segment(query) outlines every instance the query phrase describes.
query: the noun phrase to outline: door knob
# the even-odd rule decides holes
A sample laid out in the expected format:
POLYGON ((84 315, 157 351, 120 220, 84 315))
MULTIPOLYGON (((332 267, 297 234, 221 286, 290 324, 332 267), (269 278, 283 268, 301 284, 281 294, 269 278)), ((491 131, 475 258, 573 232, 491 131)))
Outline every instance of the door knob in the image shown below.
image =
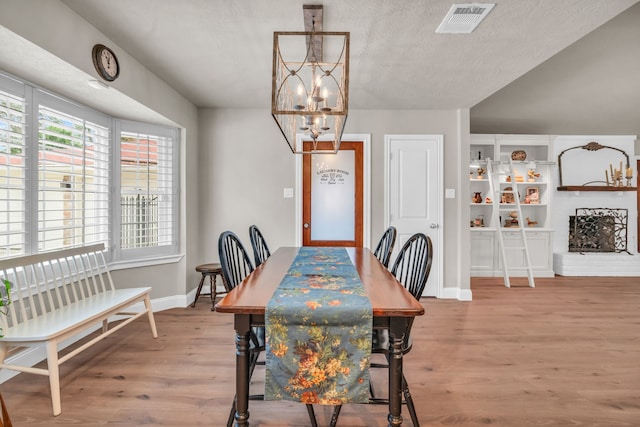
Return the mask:
POLYGON ((439 228, 438 227, 438 225, 434 223, 432 223, 431 225, 430 223, 430 228, 433 229, 439 228))
POLYGON ((309 228, 309 224, 308 223, 304 223, 303 226, 306 230, 307 229, 309 228))

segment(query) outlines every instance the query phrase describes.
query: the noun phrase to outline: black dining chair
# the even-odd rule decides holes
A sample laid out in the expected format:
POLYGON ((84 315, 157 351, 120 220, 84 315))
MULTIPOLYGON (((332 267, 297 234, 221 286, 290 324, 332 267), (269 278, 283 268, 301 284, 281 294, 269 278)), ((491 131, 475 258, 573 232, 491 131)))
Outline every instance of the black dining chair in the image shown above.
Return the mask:
MULTIPOLYGON (((433 248, 431 238, 422 233, 416 233, 407 240, 400 250, 390 271, 418 302, 424 290, 430 273, 433 257, 433 248)), ((372 336, 372 354, 383 354, 388 363, 371 363, 371 368, 384 368, 389 369, 389 348, 390 338, 388 329, 374 329, 372 336)), ((414 427, 419 427, 419 422, 406 378, 403 372, 402 385, 402 390, 404 397, 403 404, 406 404, 414 427)), ((414 318, 410 318, 408 322, 404 335, 402 350, 403 356, 413 348, 410 334, 414 318)), ((372 384, 370 390, 371 394, 370 403, 375 404, 388 404, 388 398, 376 398, 372 384)), ((341 406, 337 405, 334 410, 330 425, 332 427, 336 425, 341 406)))
POLYGON ((374 251, 374 255, 384 266, 388 268, 392 252, 395 244, 396 236, 397 232, 395 227, 389 226, 385 231, 379 241, 374 251))
MULTIPOLYGON (((254 269, 248 254, 237 235, 230 231, 225 231, 219 236, 218 247, 219 255, 225 289, 229 292, 244 280, 254 269)), ((264 365, 264 362, 258 361, 260 355, 265 349, 265 329, 263 325, 258 327, 252 327, 250 332, 249 379, 250 380, 257 365, 264 365)), ((236 398, 235 395, 227 423, 227 427, 231 427, 234 422, 234 418, 236 410, 236 398)), ((317 427, 315 413, 312 405, 307 404, 307 410, 311 421, 312 427, 317 427)), ((264 400, 264 394, 250 396, 250 400, 264 400)))
POLYGON ((271 254, 265 239, 261 232, 256 225, 252 225, 249 229, 249 234, 252 247, 254 255, 255 263, 256 268, 264 262, 271 254))
POLYGON ((230 291, 243 281, 254 269, 253 265, 245 248, 236 234, 230 231, 225 231, 220 235, 218 243, 218 249, 224 284, 226 290, 230 291))

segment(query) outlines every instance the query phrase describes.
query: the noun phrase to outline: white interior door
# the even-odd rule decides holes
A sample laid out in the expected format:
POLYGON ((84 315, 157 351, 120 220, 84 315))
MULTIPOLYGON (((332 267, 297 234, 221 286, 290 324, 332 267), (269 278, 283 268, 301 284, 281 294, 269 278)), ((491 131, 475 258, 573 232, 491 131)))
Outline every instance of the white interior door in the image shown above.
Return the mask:
POLYGON ((440 296, 442 285, 441 273, 442 267, 442 193, 443 189, 442 152, 443 135, 385 135, 385 198, 387 226, 395 226, 398 234, 390 267, 398 251, 410 236, 418 232, 422 232, 431 238, 434 250, 434 256, 430 275, 423 296, 440 296))

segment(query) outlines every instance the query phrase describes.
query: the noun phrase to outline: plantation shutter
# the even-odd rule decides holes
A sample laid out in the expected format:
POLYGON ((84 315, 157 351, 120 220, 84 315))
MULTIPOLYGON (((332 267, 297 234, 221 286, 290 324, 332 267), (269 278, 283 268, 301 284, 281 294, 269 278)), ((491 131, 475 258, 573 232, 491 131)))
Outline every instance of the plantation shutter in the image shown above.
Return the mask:
POLYGON ((117 119, 0 71, 0 259, 104 242, 108 249, 107 260, 121 268, 167 262, 179 255, 180 173, 179 175, 179 128, 117 119))
POLYGON ((16 94, 25 91, 19 83, 3 78, 0 82, 0 258, 26 254, 26 156, 26 102, 25 97, 16 94), (14 89, 11 94, 1 89, 14 89))
POLYGON ((121 196, 120 235, 121 240, 120 245, 122 250, 132 250, 144 248, 159 248, 159 253, 176 246, 175 225, 177 217, 175 210, 177 201, 176 196, 177 187, 176 170, 176 130, 159 128, 157 133, 148 133, 149 125, 146 132, 136 131, 138 127, 135 123, 123 123, 120 135, 120 192, 121 196))
POLYGON ((38 251, 45 251, 96 243, 105 243, 108 247, 109 239, 109 129, 107 124, 97 124, 73 114, 72 104, 63 109, 55 109, 41 104, 39 108, 38 133, 38 251))

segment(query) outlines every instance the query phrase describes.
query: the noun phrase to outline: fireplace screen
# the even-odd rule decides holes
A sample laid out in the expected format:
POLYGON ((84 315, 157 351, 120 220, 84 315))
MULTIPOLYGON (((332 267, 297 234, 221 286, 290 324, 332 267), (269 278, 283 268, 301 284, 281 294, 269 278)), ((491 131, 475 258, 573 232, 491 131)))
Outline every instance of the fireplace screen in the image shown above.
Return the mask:
POLYGON ((627 223, 628 213, 627 209, 587 208, 577 208, 575 216, 569 216, 569 252, 625 252, 629 253, 627 249, 627 223))

